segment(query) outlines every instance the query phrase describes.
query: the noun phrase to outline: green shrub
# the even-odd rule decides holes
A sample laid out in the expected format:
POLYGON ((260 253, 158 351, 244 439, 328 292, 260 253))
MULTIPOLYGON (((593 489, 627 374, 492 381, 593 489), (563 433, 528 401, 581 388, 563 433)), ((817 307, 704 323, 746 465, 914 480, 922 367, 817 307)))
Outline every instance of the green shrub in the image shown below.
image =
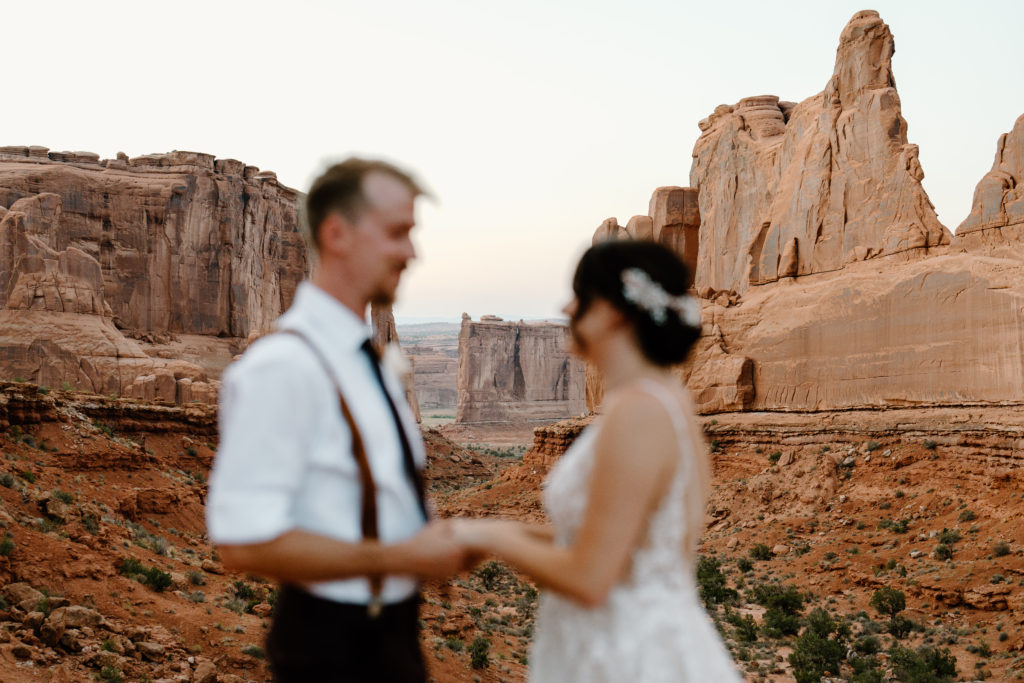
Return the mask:
POLYGON ((992 552, 995 557, 1002 557, 1010 554, 1010 546, 1005 542, 998 542, 992 547, 992 552))
POLYGON ((953 550, 950 546, 943 544, 939 544, 934 551, 935 558, 941 560, 948 560, 953 558, 953 550))
POLYGON ((888 587, 884 587, 874 592, 869 603, 878 613, 892 617, 905 609, 906 605, 905 595, 902 591, 888 587))
POLYGON ((3 473, 0 477, 0 485, 1 485, 7 488, 14 488, 16 481, 13 475, 9 473, 3 473))
POLYGON ((699 556, 697 563, 697 578, 701 597, 707 607, 711 608, 715 605, 735 601, 739 595, 736 590, 727 587, 725 575, 721 572, 721 563, 718 558, 707 556, 699 556))
POLYGON ((888 519, 883 519, 878 524, 878 528, 889 530, 895 533, 906 533, 909 529, 909 519, 903 519, 896 521, 888 519))
POLYGON ((899 646, 895 646, 889 651, 890 661, 896 680, 908 683, 947 683, 953 681, 956 674, 956 659, 947 648, 940 649, 924 646, 915 651, 899 646))
POLYGON ((867 451, 872 452, 880 448, 882 444, 879 442, 871 440, 867 442, 866 447, 867 451))
POLYGON ((102 667, 99 675, 101 680, 110 683, 124 683, 124 678, 120 669, 114 666, 108 665, 102 667))
POLYGON ((751 547, 749 551, 750 558, 757 561, 763 561, 770 560, 773 556, 770 548, 765 544, 758 543, 751 547))
POLYGON ((254 658, 261 659, 265 658, 265 652, 259 645, 252 644, 241 647, 241 652, 244 654, 254 658))
POLYGON ((937 536, 940 543, 948 545, 952 545, 962 539, 962 537, 959 531, 944 528, 937 536))
POLYGON ((752 643, 757 641, 758 635, 758 627, 756 622, 751 615, 742 616, 735 612, 729 611, 726 616, 726 621, 735 627, 734 636, 738 642, 752 643))
POLYGON ((753 570, 753 563, 749 558, 745 557, 741 557, 737 559, 737 569, 742 573, 747 573, 753 570))
POLYGON ((818 683, 825 674, 839 675, 846 650, 843 644, 844 633, 848 633, 848 626, 844 629, 823 609, 817 608, 808 616, 808 628, 795 641, 793 650, 788 659, 793 671, 797 683, 818 683))
POLYGON ((31 472, 26 470, 20 473, 19 475, 21 478, 29 483, 35 483, 36 479, 36 475, 31 472))
POLYGON ((0 556, 10 556, 14 551, 16 546, 12 536, 9 534, 5 534, 2 540, 0 540, 0 556))
POLYGON ((977 517, 976 513, 969 509, 964 509, 958 517, 958 521, 963 522, 969 522, 975 520, 977 517))
POLYGON ((920 624, 902 615, 897 614, 893 616, 887 626, 887 631, 898 640, 901 640, 910 634, 913 630, 921 628, 920 624))
POLYGON ((773 636, 796 635, 799 631, 800 625, 799 614, 803 611, 804 598, 794 586, 789 585, 785 586, 775 581, 754 586, 750 595, 753 601, 767 608, 764 616, 763 623, 766 633, 773 636))
POLYGON ((490 662, 489 658, 490 640, 483 637, 476 637, 472 643, 469 650, 471 661, 471 665, 473 669, 480 669, 489 667, 490 662))
POLYGON ((768 459, 771 464, 776 464, 780 459, 782 455, 782 451, 775 451, 768 455, 768 459))
POLYGON ((936 450, 938 443, 935 441, 930 439, 926 439, 923 443, 924 448, 931 450, 936 450))
POLYGON ((444 645, 452 651, 457 653, 462 651, 464 647, 464 643, 460 638, 450 637, 445 640, 444 645))
POLYGON ((147 567, 136 559, 127 557, 122 559, 119 565, 119 572, 123 575, 147 586, 157 592, 161 592, 172 585, 171 574, 155 566, 147 567))
POLYGON ((859 653, 865 655, 872 655, 881 651, 882 647, 880 639, 873 635, 865 635, 858 639, 854 644, 854 649, 859 653))
POLYGON ((74 502, 74 498, 73 494, 59 490, 55 490, 51 493, 53 497, 66 504, 71 504, 74 502))

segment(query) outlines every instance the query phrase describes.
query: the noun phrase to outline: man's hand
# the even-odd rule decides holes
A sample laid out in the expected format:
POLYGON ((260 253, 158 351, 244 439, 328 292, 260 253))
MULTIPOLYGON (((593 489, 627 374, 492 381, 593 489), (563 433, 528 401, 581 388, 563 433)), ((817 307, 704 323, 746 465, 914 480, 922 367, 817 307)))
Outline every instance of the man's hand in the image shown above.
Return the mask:
POLYGON ((425 578, 445 578, 462 570, 465 563, 466 549, 454 538, 450 522, 442 520, 430 523, 415 536, 401 544, 404 563, 410 572, 425 578))

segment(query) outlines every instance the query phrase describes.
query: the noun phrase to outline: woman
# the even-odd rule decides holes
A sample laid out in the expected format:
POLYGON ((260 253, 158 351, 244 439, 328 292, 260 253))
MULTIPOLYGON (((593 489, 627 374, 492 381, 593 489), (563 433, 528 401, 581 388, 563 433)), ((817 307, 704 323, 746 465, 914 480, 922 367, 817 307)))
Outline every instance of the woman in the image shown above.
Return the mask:
POLYGON ((499 520, 458 520, 453 532, 472 551, 492 553, 525 572, 548 590, 542 597, 530 662, 532 682, 609 681, 732 682, 740 679, 725 648, 701 605, 695 579, 693 550, 702 528, 710 472, 701 433, 689 396, 669 367, 683 361, 700 334, 700 303, 686 293, 687 271, 673 252, 651 242, 625 241, 601 243, 584 253, 573 280, 575 298, 564 310, 570 317, 574 351, 596 367, 604 379, 606 391, 602 415, 587 428, 554 467, 545 485, 544 502, 552 528, 499 520))

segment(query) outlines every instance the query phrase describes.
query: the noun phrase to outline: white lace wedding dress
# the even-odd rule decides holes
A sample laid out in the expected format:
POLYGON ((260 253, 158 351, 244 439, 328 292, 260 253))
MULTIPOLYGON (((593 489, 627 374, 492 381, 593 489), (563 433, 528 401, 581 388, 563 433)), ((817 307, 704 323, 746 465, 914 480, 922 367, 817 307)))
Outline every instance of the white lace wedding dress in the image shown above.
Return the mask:
MULTIPOLYGON (((530 662, 530 683, 656 683, 729 683, 741 681, 729 654, 704 609, 696 585, 693 553, 684 551, 685 539, 700 536, 703 510, 688 513, 687 497, 700 495, 699 475, 693 470, 695 458, 680 405, 668 389, 654 381, 644 381, 641 386, 664 404, 676 429, 681 452, 672 483, 650 519, 646 539, 633 553, 628 575, 612 589, 604 605, 591 609, 548 591, 541 596, 530 662)), ((553 468, 546 482, 542 500, 555 530, 557 544, 568 544, 582 525, 594 455, 594 443, 600 427, 600 418, 587 428, 553 468)))

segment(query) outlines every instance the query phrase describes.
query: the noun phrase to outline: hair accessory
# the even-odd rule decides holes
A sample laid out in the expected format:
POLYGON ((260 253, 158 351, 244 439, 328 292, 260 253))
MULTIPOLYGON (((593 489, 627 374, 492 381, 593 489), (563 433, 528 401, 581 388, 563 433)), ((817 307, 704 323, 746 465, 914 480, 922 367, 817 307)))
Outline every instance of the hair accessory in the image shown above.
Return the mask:
POLYGON ((665 324, 668 310, 674 311, 684 323, 692 327, 699 327, 701 323, 701 308, 699 302, 693 297, 685 294, 677 296, 669 295, 661 285, 650 278, 646 272, 639 268, 628 268, 622 272, 623 294, 625 299, 648 313, 658 326, 665 324))

